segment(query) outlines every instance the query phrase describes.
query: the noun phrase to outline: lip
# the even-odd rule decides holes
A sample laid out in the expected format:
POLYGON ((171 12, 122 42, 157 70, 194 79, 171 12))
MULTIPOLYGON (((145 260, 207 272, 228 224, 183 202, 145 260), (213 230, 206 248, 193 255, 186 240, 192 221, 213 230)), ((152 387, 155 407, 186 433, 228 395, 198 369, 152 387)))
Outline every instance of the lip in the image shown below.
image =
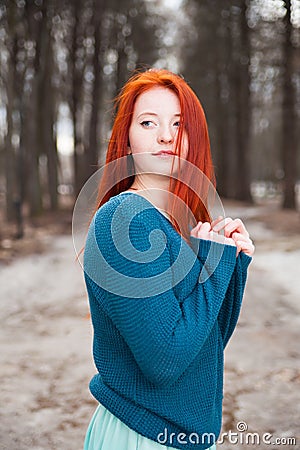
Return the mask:
POLYGON ((175 156, 175 153, 170 150, 163 150, 156 152, 152 153, 153 157, 154 156, 166 157, 175 156))

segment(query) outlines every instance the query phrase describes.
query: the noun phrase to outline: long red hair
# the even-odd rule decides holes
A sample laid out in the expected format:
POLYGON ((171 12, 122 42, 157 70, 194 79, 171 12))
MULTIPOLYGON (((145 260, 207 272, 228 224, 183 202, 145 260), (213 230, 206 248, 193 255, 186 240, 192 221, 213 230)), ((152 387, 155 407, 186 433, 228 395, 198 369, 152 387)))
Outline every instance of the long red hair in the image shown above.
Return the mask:
POLYGON ((181 111, 181 119, 176 144, 177 153, 180 158, 182 145, 183 131, 188 135, 188 153, 186 159, 190 164, 184 168, 184 181, 182 175, 180 180, 171 175, 169 188, 170 196, 170 206, 168 210, 174 227, 185 239, 189 240, 190 227, 195 225, 198 221, 210 221, 211 217, 207 207, 209 184, 215 185, 215 178, 211 155, 209 138, 205 114, 198 98, 183 78, 169 71, 161 69, 151 69, 144 72, 135 73, 127 82, 116 99, 115 105, 116 114, 108 147, 103 175, 99 185, 97 201, 95 212, 112 197, 130 188, 135 177, 128 171, 128 176, 124 177, 124 164, 118 168, 118 159, 127 157, 130 125, 136 100, 140 94, 154 87, 164 87, 173 91, 179 99, 181 111), (113 174, 107 165, 115 160, 113 174), (205 176, 201 176, 201 171, 205 176))

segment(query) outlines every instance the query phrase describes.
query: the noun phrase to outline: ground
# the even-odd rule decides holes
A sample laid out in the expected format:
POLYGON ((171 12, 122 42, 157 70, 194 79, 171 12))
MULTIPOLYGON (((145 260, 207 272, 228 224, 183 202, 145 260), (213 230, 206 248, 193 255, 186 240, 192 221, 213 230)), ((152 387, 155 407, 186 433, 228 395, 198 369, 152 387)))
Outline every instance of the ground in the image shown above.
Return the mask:
MULTIPOLYGON (((1 292, 0 315, 1 324, 0 349, 1 360, 0 449, 15 450, 78 450, 82 448, 85 431, 96 404, 88 390, 88 381, 95 372, 91 356, 91 343, 92 335, 86 294, 80 265, 75 259, 70 224, 70 214, 66 211, 26 225, 24 240, 12 240, 13 228, 2 227, 0 253, 0 280, 1 292)), ((281 212, 275 204, 249 206, 234 202, 225 202, 226 215, 243 217, 255 243, 256 252, 250 267, 245 297, 239 323, 225 353, 226 362, 223 425, 223 433, 231 433, 231 437, 223 435, 224 443, 219 445, 219 449, 232 450, 271 448, 263 440, 268 440, 272 448, 300 449, 300 350, 299 346, 300 312, 299 296, 300 226, 299 214, 293 211, 281 212), (275 438, 281 439, 281 445, 275 445, 275 438), (287 440, 294 437, 297 445, 287 440)))

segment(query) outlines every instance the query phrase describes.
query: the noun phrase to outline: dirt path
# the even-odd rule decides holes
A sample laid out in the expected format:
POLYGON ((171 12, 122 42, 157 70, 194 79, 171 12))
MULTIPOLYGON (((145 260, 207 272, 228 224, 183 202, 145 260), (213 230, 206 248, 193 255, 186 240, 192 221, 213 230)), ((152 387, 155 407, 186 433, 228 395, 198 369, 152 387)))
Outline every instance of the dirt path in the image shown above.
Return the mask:
POLYGON ((90 354, 91 336, 91 327, 87 317, 88 311, 81 269, 74 261, 75 255, 71 238, 67 236, 52 237, 48 244, 49 249, 45 254, 29 256, 18 260, 7 267, 2 268, 0 273, 1 299, 0 313, 2 330, 0 343, 1 369, 0 379, 1 387, 0 424, 0 448, 9 450, 42 449, 73 450, 81 448, 86 427, 95 403, 89 396, 87 383, 94 372, 90 354))
MULTIPOLYGON (((88 392, 88 382, 94 371, 91 355, 91 326, 87 317, 88 309, 81 269, 74 261, 74 252, 70 236, 51 236, 48 240, 46 253, 27 256, 16 260, 7 266, 0 266, 0 318, 1 324, 0 349, 1 367, 0 376, 1 392, 0 415, 0 449, 15 450, 81 450, 88 422, 96 404, 88 392)), ((263 225, 253 220, 255 210, 242 210, 257 247, 255 259, 251 265, 246 295, 240 321, 226 352, 226 366, 223 432, 237 432, 237 422, 245 422, 250 433, 259 433, 261 440, 264 433, 273 433, 272 444, 276 436, 282 438, 297 437, 297 445, 290 444, 275 446, 271 448, 300 449, 299 425, 300 421, 300 350, 299 346, 300 314, 300 274, 299 270, 300 254, 300 236, 295 235, 287 237, 265 229, 263 225)), ((247 437, 245 433, 239 433, 237 445, 227 440, 218 448, 230 450, 270 448, 267 444, 247 445, 240 442, 247 437)), ((232 208, 232 214, 239 215, 239 208, 232 208)))
POLYGON ((300 349, 299 345, 300 329, 300 273, 299 269, 300 257, 300 234, 287 236, 267 229, 263 224, 251 221, 251 217, 247 221, 249 230, 255 241, 256 247, 255 257, 250 267, 247 287, 239 323, 226 352, 225 400, 224 405, 224 432, 231 430, 239 434, 231 439, 224 438, 224 444, 219 447, 228 450, 257 449, 277 448, 288 449, 300 449, 300 349), (287 438, 296 438, 296 444, 287 438))

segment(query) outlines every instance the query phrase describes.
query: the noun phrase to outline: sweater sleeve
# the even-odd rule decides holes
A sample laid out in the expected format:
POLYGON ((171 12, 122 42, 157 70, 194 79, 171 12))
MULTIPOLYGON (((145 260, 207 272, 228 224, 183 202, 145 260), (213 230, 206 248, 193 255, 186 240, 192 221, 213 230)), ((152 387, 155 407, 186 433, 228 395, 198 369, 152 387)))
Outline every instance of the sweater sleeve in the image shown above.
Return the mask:
POLYGON ((218 316, 218 320, 222 335, 224 348, 225 348, 229 340, 232 335, 237 323, 240 312, 247 276, 247 270, 252 258, 248 256, 244 253, 240 252, 236 261, 236 265, 232 276, 222 305, 218 316))
MULTIPOLYGON (((154 384, 164 386, 174 383, 183 373, 198 354, 216 322, 236 264, 236 247, 206 241, 200 242, 199 256, 207 260, 204 265, 195 257, 198 274, 202 271, 209 275, 201 278, 197 277, 187 296, 180 303, 174 293, 174 273, 166 235, 160 230, 157 222, 143 219, 137 215, 134 220, 130 220, 129 234, 130 240, 126 238, 126 211, 122 210, 122 220, 113 221, 110 216, 97 215, 90 228, 86 244, 84 260, 85 276, 95 297, 109 316, 126 342, 142 372, 154 384)), ((181 250, 188 253, 183 255, 182 262, 190 258, 190 252, 196 256, 185 242, 181 250)))

